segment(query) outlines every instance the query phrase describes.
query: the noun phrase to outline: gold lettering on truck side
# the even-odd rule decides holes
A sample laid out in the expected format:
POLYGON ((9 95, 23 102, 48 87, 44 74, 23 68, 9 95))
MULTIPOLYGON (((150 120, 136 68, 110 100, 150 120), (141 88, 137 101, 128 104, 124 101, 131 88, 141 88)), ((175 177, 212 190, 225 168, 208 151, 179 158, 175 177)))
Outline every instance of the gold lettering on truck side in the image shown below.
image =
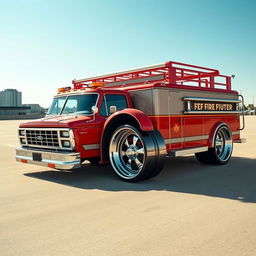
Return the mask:
MULTIPOLYGON (((232 111, 236 109, 236 105, 234 104, 228 103, 214 102, 210 102, 204 101, 206 102, 201 102, 194 101, 191 105, 187 106, 188 111, 199 111, 201 112, 208 111, 212 112, 217 111, 232 111)), ((189 104, 191 103, 190 101, 189 104)))

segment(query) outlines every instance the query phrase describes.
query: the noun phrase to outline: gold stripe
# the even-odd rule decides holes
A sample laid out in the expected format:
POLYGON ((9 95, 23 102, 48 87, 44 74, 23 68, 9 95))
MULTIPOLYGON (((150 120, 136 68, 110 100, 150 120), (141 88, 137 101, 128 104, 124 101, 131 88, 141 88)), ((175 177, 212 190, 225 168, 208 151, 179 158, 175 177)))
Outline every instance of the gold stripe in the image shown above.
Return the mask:
POLYGON ((166 139, 164 140, 166 144, 170 144, 177 143, 187 142, 201 140, 207 140, 209 137, 209 135, 204 135, 200 136, 190 136, 186 137, 172 138, 166 139))

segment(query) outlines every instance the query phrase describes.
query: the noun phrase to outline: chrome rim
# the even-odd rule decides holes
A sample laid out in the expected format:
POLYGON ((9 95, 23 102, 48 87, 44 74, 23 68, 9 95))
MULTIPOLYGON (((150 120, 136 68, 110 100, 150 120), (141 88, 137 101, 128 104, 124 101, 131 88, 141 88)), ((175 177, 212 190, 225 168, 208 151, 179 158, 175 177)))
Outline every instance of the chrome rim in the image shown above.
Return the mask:
POLYGON ((116 173, 123 178, 127 179, 131 179, 136 177, 142 170, 144 166, 145 162, 145 146, 143 141, 140 135, 134 130, 130 128, 121 128, 113 134, 112 138, 110 142, 110 151, 109 149, 110 157, 110 161, 116 173))
POLYGON ((232 146, 233 148, 231 133, 225 128, 223 127, 219 129, 216 135, 215 142, 215 151, 217 155, 220 160, 224 161, 228 160, 232 153, 232 146))

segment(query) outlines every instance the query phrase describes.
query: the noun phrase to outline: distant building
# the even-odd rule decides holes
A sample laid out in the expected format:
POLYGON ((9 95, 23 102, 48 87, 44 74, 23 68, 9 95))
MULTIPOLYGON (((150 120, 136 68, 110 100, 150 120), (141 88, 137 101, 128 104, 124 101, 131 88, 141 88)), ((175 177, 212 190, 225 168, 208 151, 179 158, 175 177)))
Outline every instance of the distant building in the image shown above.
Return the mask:
POLYGON ((21 107, 22 105, 22 93, 18 91, 15 89, 5 89, 4 91, 0 91, 0 106, 5 107, 21 107))
POLYGON ((42 107, 38 104, 22 104, 23 107, 29 107, 30 109, 30 113, 42 113, 42 107))
POLYGON ((6 115, 6 117, 13 116, 23 116, 24 118, 24 115, 28 115, 30 112, 30 107, 22 106, 23 107, 6 106, 0 106, 0 121, 2 118, 3 120, 6 115))
POLYGON ((39 104, 22 104, 22 93, 18 91, 15 89, 6 89, 2 91, 0 91, 0 120, 7 119, 31 119, 40 118, 44 116, 45 116, 45 114, 39 104))

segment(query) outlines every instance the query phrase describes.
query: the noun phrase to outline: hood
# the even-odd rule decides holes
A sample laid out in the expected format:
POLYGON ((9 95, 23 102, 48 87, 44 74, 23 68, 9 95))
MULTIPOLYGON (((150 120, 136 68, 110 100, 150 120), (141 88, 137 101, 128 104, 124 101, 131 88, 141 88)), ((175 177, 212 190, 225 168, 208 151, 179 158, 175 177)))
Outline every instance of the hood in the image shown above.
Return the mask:
POLYGON ((22 128, 31 128, 35 127, 39 128, 49 128, 47 127, 58 128, 60 127, 65 128, 77 128, 81 125, 84 125, 85 122, 91 121, 93 120, 93 116, 86 116, 68 115, 65 115, 61 116, 50 116, 40 119, 33 120, 22 122, 19 127, 22 128))

